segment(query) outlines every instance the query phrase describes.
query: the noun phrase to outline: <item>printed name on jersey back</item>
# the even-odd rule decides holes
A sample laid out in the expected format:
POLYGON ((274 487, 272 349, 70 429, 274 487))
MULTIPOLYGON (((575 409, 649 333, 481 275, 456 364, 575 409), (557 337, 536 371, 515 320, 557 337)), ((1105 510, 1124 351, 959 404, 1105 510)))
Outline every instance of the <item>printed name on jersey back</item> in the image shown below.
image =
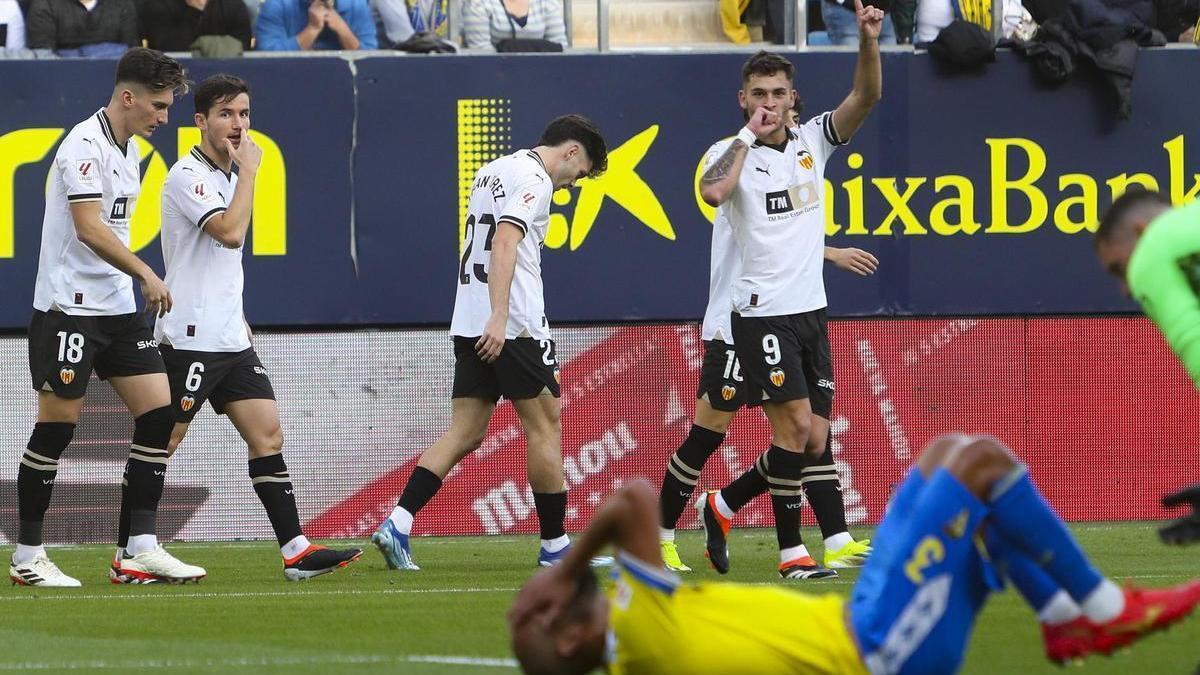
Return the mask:
POLYGON ((498 176, 480 175, 473 186, 474 189, 488 189, 492 194, 493 201, 503 199, 506 195, 501 179, 498 176))

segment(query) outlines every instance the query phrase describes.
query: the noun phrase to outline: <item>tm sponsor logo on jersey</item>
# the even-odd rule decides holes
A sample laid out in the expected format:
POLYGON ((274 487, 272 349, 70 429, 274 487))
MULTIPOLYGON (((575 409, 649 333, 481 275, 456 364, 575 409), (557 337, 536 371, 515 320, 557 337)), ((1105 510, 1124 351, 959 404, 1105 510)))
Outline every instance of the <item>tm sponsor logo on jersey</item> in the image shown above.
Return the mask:
POLYGON ((820 194, 815 182, 809 181, 784 190, 765 193, 765 206, 769 221, 776 221, 790 218, 810 212, 819 205, 820 194))

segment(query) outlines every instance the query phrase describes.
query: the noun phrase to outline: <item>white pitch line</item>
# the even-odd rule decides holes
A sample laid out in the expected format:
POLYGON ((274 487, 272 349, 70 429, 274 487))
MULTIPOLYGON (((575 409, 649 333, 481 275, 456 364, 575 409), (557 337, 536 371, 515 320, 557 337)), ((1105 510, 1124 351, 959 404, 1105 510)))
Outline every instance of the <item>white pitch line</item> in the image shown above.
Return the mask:
POLYGON ((487 658, 445 655, 384 656, 374 655, 315 655, 311 657, 249 657, 218 659, 175 659, 109 660, 95 659, 71 661, 22 661, 0 662, 0 671, 90 670, 113 669, 216 668, 258 668, 268 666, 339 665, 420 663, 491 668, 517 668, 516 660, 504 658, 487 658))
MULTIPOLYGON (((505 593, 518 591, 517 587, 495 587, 493 588, 445 588, 423 589, 344 589, 322 591, 277 591, 239 592, 159 593, 152 591, 141 593, 117 594, 85 594, 76 595, 66 592, 60 594, 56 593, 58 589, 40 589, 41 592, 50 591, 56 594, 48 595, 10 595, 0 596, 0 602, 68 600, 159 600, 182 599, 222 599, 279 597, 386 595, 465 593, 505 593)), ((29 589, 34 594, 40 590, 29 589)))

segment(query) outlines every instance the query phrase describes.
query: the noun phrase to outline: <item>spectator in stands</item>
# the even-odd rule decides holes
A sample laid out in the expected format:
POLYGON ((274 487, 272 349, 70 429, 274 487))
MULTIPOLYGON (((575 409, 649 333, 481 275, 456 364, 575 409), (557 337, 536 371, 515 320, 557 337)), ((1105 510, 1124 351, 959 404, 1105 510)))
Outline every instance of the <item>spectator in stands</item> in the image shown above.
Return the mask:
MULTIPOLYGON (((916 15, 916 43, 931 43, 940 32, 956 18, 960 18, 990 30, 992 6, 992 0, 919 0, 916 15)), ((1003 14, 1002 37, 1011 37, 1018 28, 1026 14, 1022 6, 1021 0, 996 0, 1003 2, 1003 14)))
POLYGON ((264 0, 255 29, 258 51, 341 50, 377 50, 377 35, 367 0, 264 0))
POLYGON ((25 49, 25 30, 23 14, 17 0, 0 0, 0 51, 13 51, 25 49))
POLYGON ((243 0, 248 12, 251 27, 253 28, 256 24, 258 15, 260 11, 261 5, 263 0, 243 0))
POLYGON ((138 8, 142 35, 148 47, 162 51, 189 51, 199 36, 229 36, 238 40, 246 51, 251 48, 251 27, 249 14, 243 0, 141 0, 138 8))
POLYGON ((494 51, 505 51, 505 40, 543 40, 567 47, 567 40, 562 8, 559 0, 465 0, 464 13, 464 35, 467 48, 494 51))
POLYGON ((76 56, 102 58, 118 58, 130 47, 139 45, 137 10, 132 0, 33 0, 26 21, 26 40, 28 48, 54 50, 61 56, 76 56))
MULTIPOLYGON (((830 41, 833 45, 858 47, 858 24, 853 0, 822 0, 821 5, 821 15, 830 41)), ((896 30, 888 2, 880 0, 863 0, 863 4, 878 7, 886 12, 879 38, 879 44, 897 44, 896 30)))
POLYGON ((449 0, 370 0, 371 9, 377 26, 380 46, 390 48, 409 39, 415 34, 424 33, 431 33, 442 39, 448 39, 448 26, 449 0))

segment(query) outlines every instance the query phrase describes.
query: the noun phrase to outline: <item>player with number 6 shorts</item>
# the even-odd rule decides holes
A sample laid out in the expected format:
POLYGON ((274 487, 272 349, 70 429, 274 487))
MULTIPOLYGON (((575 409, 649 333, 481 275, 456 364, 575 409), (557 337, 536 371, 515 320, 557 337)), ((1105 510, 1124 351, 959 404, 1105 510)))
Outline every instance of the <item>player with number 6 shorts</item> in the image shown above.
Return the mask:
MULTIPOLYGON (((201 133, 201 142, 176 162, 169 172, 163 189, 161 242, 167 270, 166 281, 176 299, 176 311, 158 321, 154 330, 168 371, 175 424, 168 451, 172 455, 180 446, 195 415, 207 400, 218 414, 227 416, 248 445, 248 472, 254 489, 266 511, 280 547, 285 579, 302 580, 329 573, 358 559, 362 549, 335 550, 312 544, 301 529, 291 478, 282 454, 283 437, 278 407, 266 369, 255 352, 243 311, 243 247, 251 219, 256 176, 263 152, 250 136, 250 91, 247 82, 229 75, 216 75, 203 81, 195 91, 195 122, 201 133)), ((120 579, 124 572, 114 560, 113 576, 120 579)))

